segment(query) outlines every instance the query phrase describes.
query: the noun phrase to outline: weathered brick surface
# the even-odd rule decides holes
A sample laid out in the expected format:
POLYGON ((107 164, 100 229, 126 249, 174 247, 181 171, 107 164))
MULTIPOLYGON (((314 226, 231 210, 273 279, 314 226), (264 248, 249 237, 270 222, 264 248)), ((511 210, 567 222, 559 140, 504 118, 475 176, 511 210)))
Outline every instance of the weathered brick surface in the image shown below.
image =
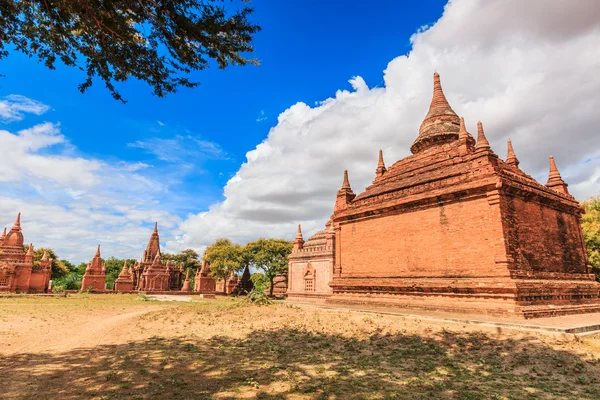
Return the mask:
MULTIPOLYGON (((492 313, 513 313, 527 317, 600 311, 600 286, 588 272, 581 226, 582 207, 569 193, 552 157, 550 161, 550 177, 545 187, 518 168, 519 162, 510 143, 506 163, 490 149, 482 124, 478 123, 477 143, 466 130, 464 123, 448 105, 436 73, 434 80, 434 94, 430 109, 411 148, 413 154, 386 168, 380 155, 373 184, 357 196, 352 191, 346 171, 342 187, 337 193, 334 212, 325 232, 332 232, 330 254, 333 258, 330 302, 383 303, 398 306, 492 313)), ((290 260, 290 296, 303 296, 301 284, 308 265, 325 275, 330 266, 321 262, 323 254, 306 252, 306 245, 297 239, 290 260)))

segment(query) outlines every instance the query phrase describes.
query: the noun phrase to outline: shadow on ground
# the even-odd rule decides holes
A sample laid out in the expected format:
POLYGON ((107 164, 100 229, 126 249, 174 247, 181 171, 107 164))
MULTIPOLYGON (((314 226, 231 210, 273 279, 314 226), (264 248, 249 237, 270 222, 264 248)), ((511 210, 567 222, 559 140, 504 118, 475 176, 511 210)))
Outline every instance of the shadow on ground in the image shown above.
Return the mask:
POLYGON ((448 398, 455 399, 600 398, 600 366, 597 359, 585 360, 567 351, 553 349, 533 338, 519 339, 500 339, 484 334, 461 334, 444 332, 427 337, 412 335, 374 335, 364 340, 332 335, 318 334, 292 329, 255 331, 244 340, 216 337, 209 340, 201 340, 191 337, 168 339, 157 337, 141 342, 74 350, 68 353, 47 355, 21 354, 4 358, 0 364, 1 398, 73 399, 77 398, 200 399, 225 398, 293 399, 448 398))

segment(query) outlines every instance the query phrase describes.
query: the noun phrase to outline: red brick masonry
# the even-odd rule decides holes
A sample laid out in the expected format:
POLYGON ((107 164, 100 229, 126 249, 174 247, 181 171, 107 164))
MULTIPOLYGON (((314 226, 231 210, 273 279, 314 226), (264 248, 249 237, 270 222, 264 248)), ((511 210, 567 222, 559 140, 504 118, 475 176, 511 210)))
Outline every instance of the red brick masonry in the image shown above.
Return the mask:
POLYGON ((326 244, 313 254, 305 251, 301 234, 290 257, 288 294, 290 298, 317 295, 328 302, 369 303, 444 310, 519 315, 526 318, 600 311, 600 287, 588 269, 581 225, 582 207, 569 193, 551 156, 549 182, 544 186, 519 169, 519 162, 509 141, 507 158, 504 162, 493 152, 479 122, 477 142, 466 130, 463 120, 457 116, 445 99, 437 72, 434 76, 434 93, 430 109, 411 148, 413 154, 386 168, 380 151, 374 183, 357 196, 352 192, 346 171, 342 188, 338 191, 334 211, 326 230, 316 235, 327 235, 326 244), (312 272, 317 277, 313 286, 302 284, 312 272), (319 277, 327 279, 328 289, 318 285, 319 277), (334 261, 331 267, 327 262, 329 253, 334 261))

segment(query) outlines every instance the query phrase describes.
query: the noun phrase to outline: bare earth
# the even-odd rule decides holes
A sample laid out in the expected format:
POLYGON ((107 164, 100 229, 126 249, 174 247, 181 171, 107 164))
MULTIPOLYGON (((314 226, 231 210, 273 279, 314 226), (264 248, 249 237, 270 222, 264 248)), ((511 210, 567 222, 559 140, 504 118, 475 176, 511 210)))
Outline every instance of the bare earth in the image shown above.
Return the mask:
POLYGON ((81 295, 64 298, 0 298, 0 398, 13 399, 234 399, 243 398, 278 399, 600 399, 600 336, 569 340, 532 333, 488 333, 455 324, 449 325, 399 316, 307 309, 281 304, 258 307, 241 299, 223 298, 204 300, 192 295, 192 302, 160 302, 133 295, 81 295))

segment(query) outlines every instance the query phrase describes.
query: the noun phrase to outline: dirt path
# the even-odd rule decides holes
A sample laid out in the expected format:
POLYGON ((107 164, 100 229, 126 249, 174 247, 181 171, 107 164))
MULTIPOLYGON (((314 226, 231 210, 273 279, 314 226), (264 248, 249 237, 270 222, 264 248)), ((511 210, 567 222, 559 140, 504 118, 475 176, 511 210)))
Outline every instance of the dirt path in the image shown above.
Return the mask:
MULTIPOLYGON (((90 348, 105 344, 121 344, 133 339, 137 339, 146 336, 138 330, 134 332, 132 328, 137 318, 143 315, 162 310, 169 307, 160 305, 137 306, 135 310, 127 309, 111 309, 91 311, 84 310, 80 313, 70 313, 66 315, 60 315, 60 309, 52 310, 46 318, 30 315, 27 309, 16 312, 0 320, 0 344, 5 355, 20 353, 50 353, 68 351, 79 348, 90 348)), ((150 331, 147 336, 151 336, 150 331)))

